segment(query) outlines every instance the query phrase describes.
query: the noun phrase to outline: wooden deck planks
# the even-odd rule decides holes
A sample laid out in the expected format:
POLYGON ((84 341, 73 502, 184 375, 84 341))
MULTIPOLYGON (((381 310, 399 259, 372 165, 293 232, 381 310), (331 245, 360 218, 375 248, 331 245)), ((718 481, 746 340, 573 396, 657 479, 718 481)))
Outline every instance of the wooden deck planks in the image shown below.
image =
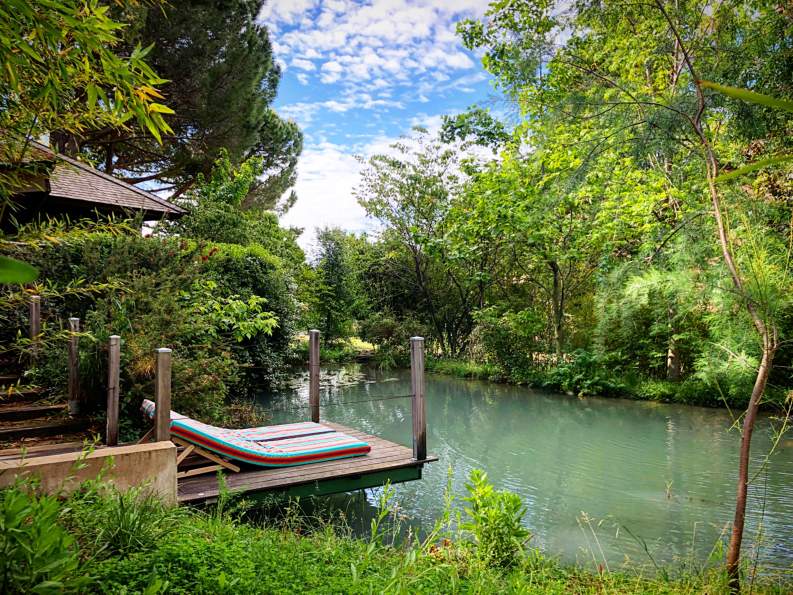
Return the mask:
MULTIPOLYGON (((357 477, 410 467, 419 468, 428 462, 437 461, 436 457, 429 457, 421 461, 416 461, 410 448, 337 424, 324 421, 322 423, 336 430, 368 442, 372 450, 365 456, 313 463, 308 465, 280 468, 245 468, 239 473, 229 473, 225 475, 228 489, 246 493, 283 490, 296 486, 331 480, 357 477)), ((181 503, 194 503, 214 499, 218 494, 217 478, 212 476, 180 478, 177 491, 181 503)))

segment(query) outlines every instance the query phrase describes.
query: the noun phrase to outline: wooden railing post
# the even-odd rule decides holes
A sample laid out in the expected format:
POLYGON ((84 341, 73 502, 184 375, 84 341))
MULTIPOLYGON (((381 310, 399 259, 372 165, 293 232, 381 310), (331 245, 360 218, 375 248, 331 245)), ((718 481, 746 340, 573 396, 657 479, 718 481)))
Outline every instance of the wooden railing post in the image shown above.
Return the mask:
POLYGON ((155 442, 170 440, 171 383, 171 356, 172 350, 168 348, 160 348, 155 350, 156 356, 155 387, 155 414, 154 437, 155 442))
POLYGON ((34 361, 38 354, 41 329, 41 317, 40 304, 41 298, 37 295, 30 296, 29 309, 29 328, 30 338, 32 343, 31 348, 32 357, 34 361))
POLYGON ((320 330, 309 330, 309 403, 311 414, 311 420, 317 424, 320 420, 319 397, 320 356, 320 347, 319 342, 320 334, 320 330))
POLYGON ((412 337, 410 341, 411 345, 411 378, 412 400, 413 444, 413 459, 418 460, 425 460, 427 455, 426 442, 425 384, 424 375, 424 337, 412 337))
POLYGON ((70 334, 68 344, 68 405, 70 414, 75 415, 79 413, 81 404, 80 393, 79 362, 79 344, 80 318, 70 317, 68 320, 70 334))
POLYGON ((108 374, 107 397, 106 428, 106 444, 109 446, 114 446, 118 444, 119 405, 120 389, 120 337, 117 335, 111 335, 109 339, 108 354, 108 374))

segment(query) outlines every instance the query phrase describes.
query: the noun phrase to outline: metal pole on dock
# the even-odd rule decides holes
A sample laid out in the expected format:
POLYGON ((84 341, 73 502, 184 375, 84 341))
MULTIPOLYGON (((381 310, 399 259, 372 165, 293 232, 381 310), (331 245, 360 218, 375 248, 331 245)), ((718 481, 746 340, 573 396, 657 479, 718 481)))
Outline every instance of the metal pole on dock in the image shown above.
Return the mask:
POLYGON ((311 420, 317 424, 320 420, 319 397, 320 356, 320 346, 319 342, 320 334, 320 330, 309 330, 309 403, 311 414, 311 420))
POLYGON ((80 390, 79 367, 79 343, 80 319, 75 317, 70 317, 68 320, 70 334, 68 344, 68 405, 70 415, 77 415, 80 411, 80 390))
POLYGON ((413 459, 418 460, 425 460, 427 455, 426 440, 425 386, 424 373, 424 337, 412 337, 410 341, 411 347, 411 377, 412 399, 413 445, 413 459))
POLYGON ((168 348, 159 348, 155 350, 156 358, 155 385, 155 414, 154 437, 155 442, 170 440, 171 383, 171 356, 172 350, 168 348))
POLYGON ((41 315, 40 306, 41 298, 37 295, 30 296, 29 309, 29 328, 30 338, 32 342, 32 356, 34 361, 38 354, 41 329, 41 315))
POLYGON ((107 397, 106 428, 106 444, 109 446, 117 446, 118 441, 119 408, 120 386, 120 338, 117 334, 109 336, 108 357, 108 374, 107 397))

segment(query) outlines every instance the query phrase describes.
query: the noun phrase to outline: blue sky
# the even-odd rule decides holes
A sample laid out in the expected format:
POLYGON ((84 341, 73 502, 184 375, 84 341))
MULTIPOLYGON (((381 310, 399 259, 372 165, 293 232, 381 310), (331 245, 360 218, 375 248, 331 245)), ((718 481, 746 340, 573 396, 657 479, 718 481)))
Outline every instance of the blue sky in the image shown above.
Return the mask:
POLYGON ((305 134, 304 150, 298 166, 297 203, 283 218, 283 224, 306 228, 300 243, 310 248, 316 228, 331 224, 354 232, 373 228, 352 195, 361 166, 355 157, 381 152, 416 125, 437 129, 442 114, 458 113, 474 103, 487 104, 494 95, 489 75, 483 71, 479 58, 463 48, 455 32, 455 23, 465 17, 480 17, 487 8, 488 0, 269 0, 259 18, 268 26, 276 57, 284 70, 275 106, 281 115, 296 120, 305 134))

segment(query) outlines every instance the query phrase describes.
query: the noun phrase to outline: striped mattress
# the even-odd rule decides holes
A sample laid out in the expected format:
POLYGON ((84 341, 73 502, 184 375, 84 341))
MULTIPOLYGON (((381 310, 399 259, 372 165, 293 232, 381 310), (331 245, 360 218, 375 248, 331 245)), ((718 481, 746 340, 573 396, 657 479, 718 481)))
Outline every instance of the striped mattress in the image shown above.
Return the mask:
MULTIPOLYGON (((241 429, 227 429, 205 424, 171 411, 170 432, 184 440, 234 460, 266 467, 286 467, 364 455, 370 451, 370 445, 365 442, 318 423, 306 422, 241 429)), ((143 403, 141 409, 149 419, 154 419, 155 403, 147 399, 143 403)))

